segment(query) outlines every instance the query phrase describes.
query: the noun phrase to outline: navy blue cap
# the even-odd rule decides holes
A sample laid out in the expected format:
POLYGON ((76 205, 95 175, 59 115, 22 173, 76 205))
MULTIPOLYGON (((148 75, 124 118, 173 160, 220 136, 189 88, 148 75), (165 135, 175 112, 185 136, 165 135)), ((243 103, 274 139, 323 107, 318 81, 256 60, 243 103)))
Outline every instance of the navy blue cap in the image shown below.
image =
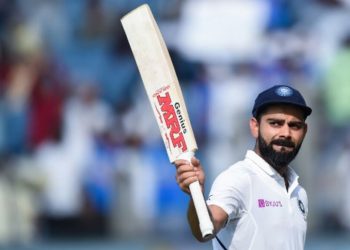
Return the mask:
POLYGON ((262 109, 269 105, 276 104, 287 104, 296 106, 300 108, 304 111, 305 118, 311 114, 312 110, 311 108, 307 106, 305 100, 298 90, 295 89, 290 86, 284 85, 276 85, 260 93, 256 98, 252 112, 253 116, 256 117, 258 116, 262 109))

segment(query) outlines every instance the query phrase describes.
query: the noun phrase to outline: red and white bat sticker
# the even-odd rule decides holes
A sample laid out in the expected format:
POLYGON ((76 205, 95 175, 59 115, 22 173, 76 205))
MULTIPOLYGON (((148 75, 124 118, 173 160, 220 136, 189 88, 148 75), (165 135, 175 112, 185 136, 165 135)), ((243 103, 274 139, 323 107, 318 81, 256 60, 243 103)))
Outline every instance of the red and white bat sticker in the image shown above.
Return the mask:
POLYGON ((169 90, 169 88, 165 87, 156 92, 157 94, 152 96, 155 98, 155 105, 156 111, 160 120, 161 129, 164 133, 164 138, 168 147, 168 151, 172 152, 172 149, 176 149, 181 153, 187 151, 187 146, 186 141, 184 135, 187 131, 185 121, 181 113, 181 106, 179 102, 174 102, 171 97, 169 90))

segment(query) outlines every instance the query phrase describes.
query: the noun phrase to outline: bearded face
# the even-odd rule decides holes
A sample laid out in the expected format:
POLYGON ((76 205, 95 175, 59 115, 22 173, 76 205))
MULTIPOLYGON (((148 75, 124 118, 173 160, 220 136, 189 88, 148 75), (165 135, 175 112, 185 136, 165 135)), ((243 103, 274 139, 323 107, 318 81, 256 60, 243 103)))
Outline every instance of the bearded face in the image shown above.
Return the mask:
POLYGON ((270 106, 263 111, 258 119, 253 117, 250 121, 250 126, 252 134, 256 139, 256 144, 255 151, 269 164, 281 174, 288 165, 297 155, 300 149, 307 130, 307 125, 305 122, 305 118, 302 111, 298 108, 290 105, 277 105, 275 106, 270 106))
POLYGON ((258 139, 258 147, 262 158, 267 162, 277 171, 279 171, 284 168, 287 167, 290 162, 295 158, 299 151, 301 146, 301 142, 299 145, 295 145, 295 143, 290 140, 286 139, 278 139, 272 140, 269 144, 265 141, 260 132, 259 134, 258 139), (280 146, 280 151, 275 150, 272 145, 280 146), (287 146, 290 150, 286 150, 287 146))

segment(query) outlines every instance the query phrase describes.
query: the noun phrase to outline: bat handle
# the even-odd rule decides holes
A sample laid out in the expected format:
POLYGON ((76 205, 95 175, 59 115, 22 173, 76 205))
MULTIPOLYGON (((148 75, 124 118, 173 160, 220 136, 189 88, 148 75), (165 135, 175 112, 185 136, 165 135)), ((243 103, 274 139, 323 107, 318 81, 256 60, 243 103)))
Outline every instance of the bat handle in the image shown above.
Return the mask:
MULTIPOLYGON (((202 235, 203 239, 210 238, 213 234, 214 228, 211 220, 209 214, 200 185, 199 181, 195 181, 189 185, 189 187, 196 211, 198 217, 199 225, 202 235)), ((190 151, 182 154, 177 158, 187 160, 191 163, 191 159, 194 155, 194 152, 190 151)))

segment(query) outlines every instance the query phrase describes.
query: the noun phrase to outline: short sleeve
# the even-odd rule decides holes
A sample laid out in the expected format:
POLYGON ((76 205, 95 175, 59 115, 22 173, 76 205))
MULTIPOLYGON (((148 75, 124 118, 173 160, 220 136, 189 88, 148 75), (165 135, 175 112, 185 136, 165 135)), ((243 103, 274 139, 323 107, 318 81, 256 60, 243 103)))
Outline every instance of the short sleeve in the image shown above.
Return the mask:
POLYGON ((248 206, 249 197, 250 181, 249 175, 237 167, 231 166, 229 169, 221 173, 215 180, 211 188, 207 201, 207 205, 215 205, 221 208, 226 212, 230 220, 238 216, 242 210, 246 210, 248 206))

